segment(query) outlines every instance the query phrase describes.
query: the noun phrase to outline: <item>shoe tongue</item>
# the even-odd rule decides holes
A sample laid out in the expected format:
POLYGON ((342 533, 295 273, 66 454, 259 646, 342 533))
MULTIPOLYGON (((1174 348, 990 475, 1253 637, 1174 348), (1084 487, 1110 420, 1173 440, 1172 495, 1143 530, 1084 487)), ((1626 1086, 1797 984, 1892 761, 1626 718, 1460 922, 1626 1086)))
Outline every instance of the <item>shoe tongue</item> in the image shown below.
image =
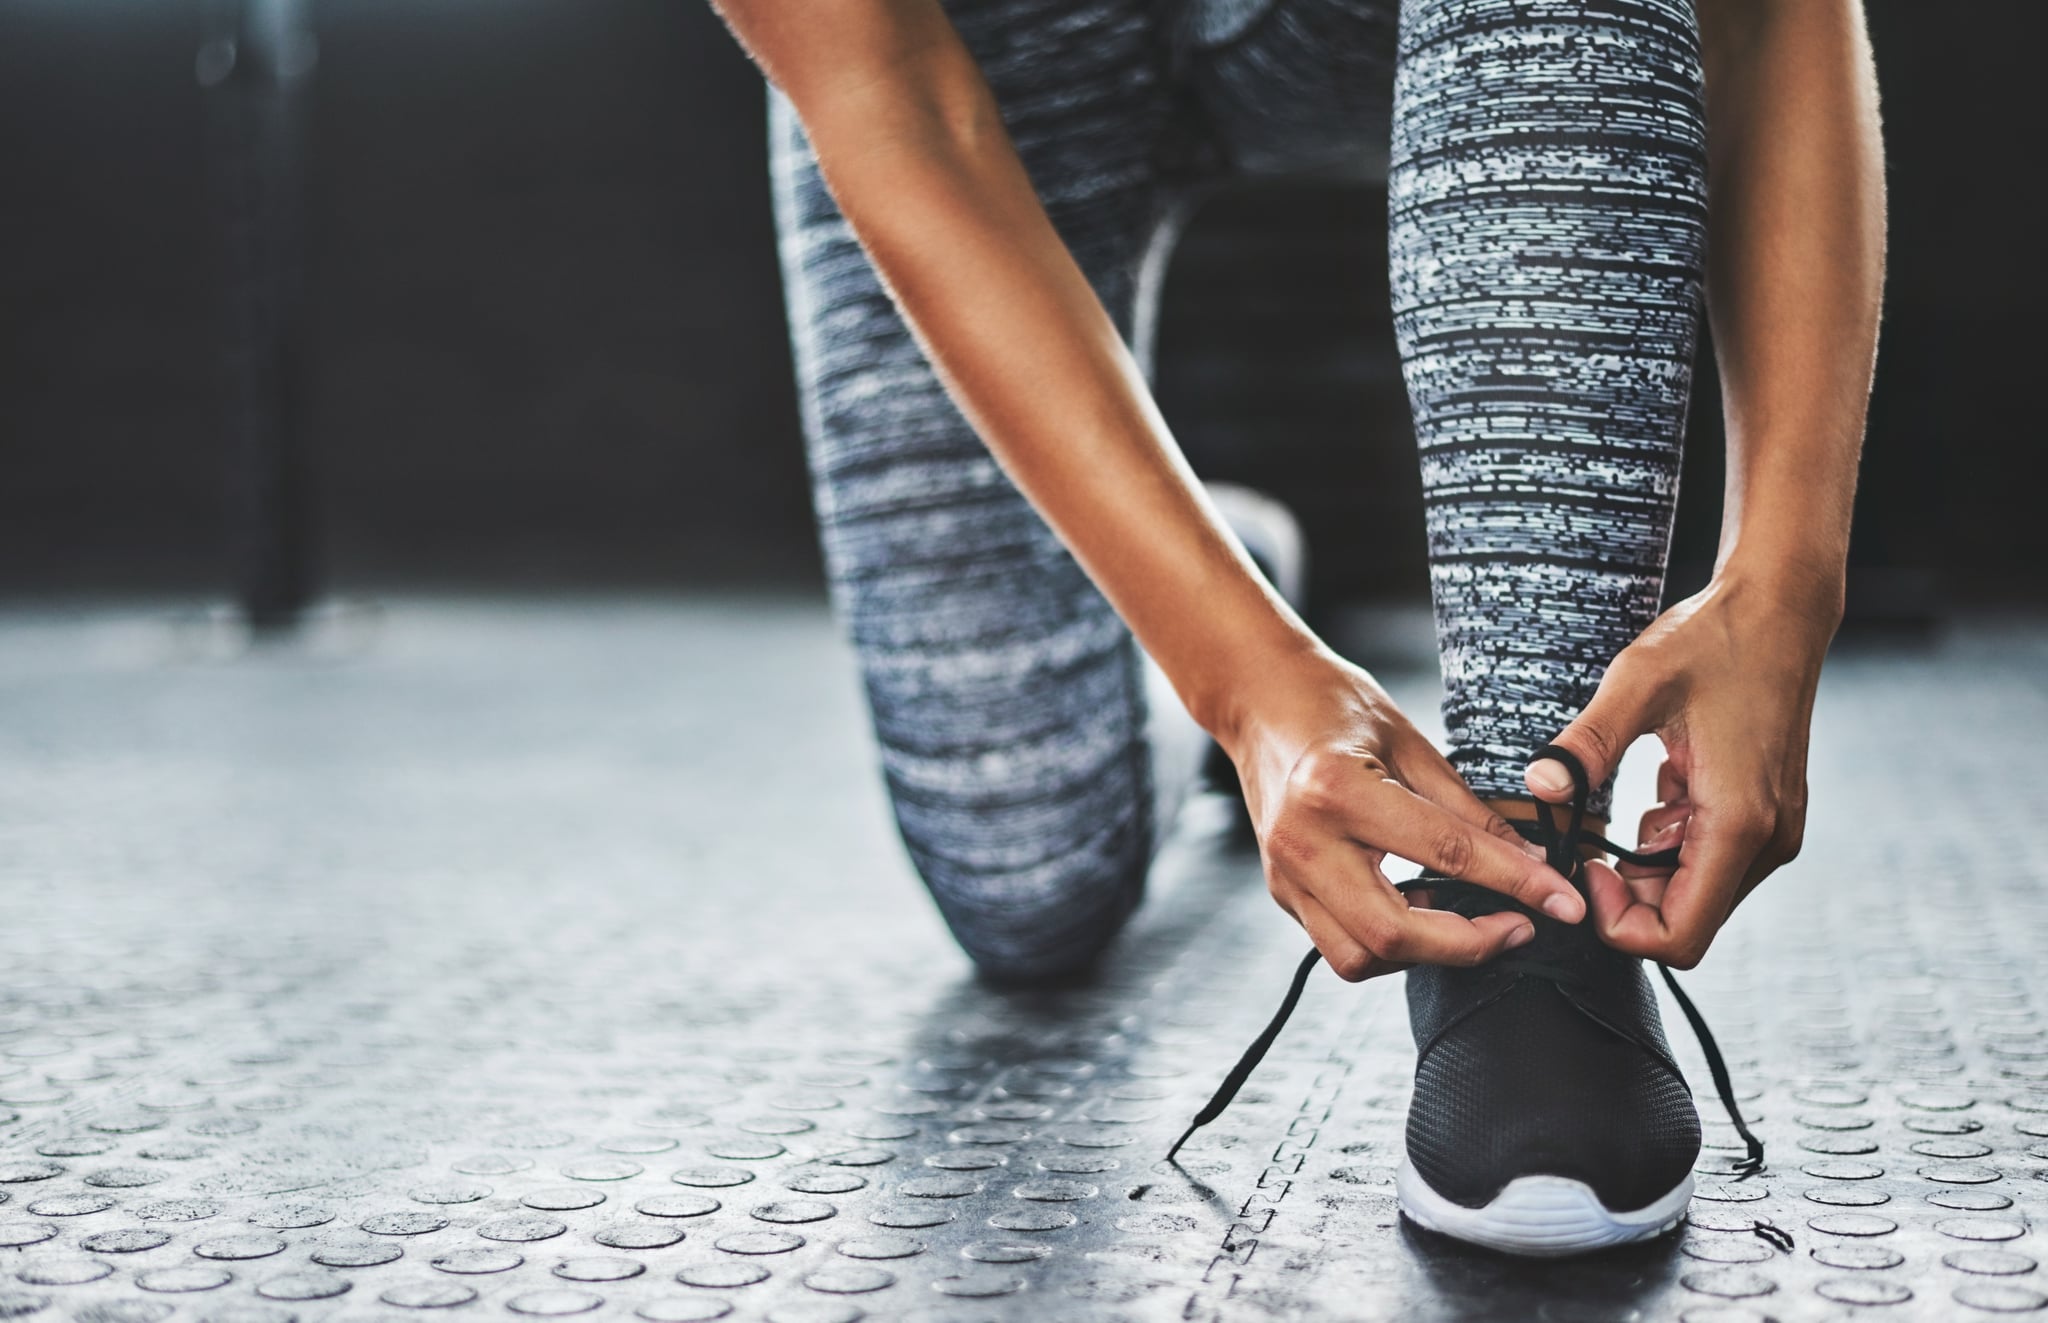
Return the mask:
POLYGON ((1569 925, 1529 908, 1500 893, 1465 881, 1424 877, 1414 887, 1431 891, 1433 907, 1473 918, 1496 913, 1516 913, 1530 919, 1536 933, 1532 941, 1495 959, 1491 964, 1554 979, 1562 983, 1597 982, 1612 975, 1610 956, 1630 960, 1602 944, 1589 921, 1569 925))
POLYGON ((1536 935, 1529 943, 1470 970, 1443 971, 1469 977, 1456 980, 1470 983, 1463 996, 1452 995, 1439 1002, 1431 1018, 1446 1023, 1476 1000, 1486 1000, 1522 979, 1546 979, 1586 1015, 1670 1062, 1670 1053, 1656 1008, 1656 996, 1639 959, 1602 943, 1589 918, 1569 925, 1527 908, 1511 898, 1468 882, 1425 876, 1410 888, 1430 890, 1433 906, 1470 917, 1503 912, 1519 913, 1531 920, 1536 935))

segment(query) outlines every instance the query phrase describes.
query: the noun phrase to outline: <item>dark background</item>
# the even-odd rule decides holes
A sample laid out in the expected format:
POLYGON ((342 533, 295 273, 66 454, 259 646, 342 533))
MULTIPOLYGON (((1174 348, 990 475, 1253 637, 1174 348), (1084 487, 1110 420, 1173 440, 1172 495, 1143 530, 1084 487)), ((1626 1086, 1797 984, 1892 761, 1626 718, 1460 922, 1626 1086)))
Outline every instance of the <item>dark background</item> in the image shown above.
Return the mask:
MULTIPOLYGON (((351 594, 417 586, 678 587, 815 583, 818 577, 770 228, 760 80, 699 0, 327 0, 312 6, 320 63, 306 85, 305 314, 289 415, 308 460, 321 584, 351 594)), ((193 73, 205 18, 197 0, 0 0, 0 593, 179 592, 226 598, 234 592, 231 400, 219 207, 210 187, 206 98, 193 73)), ((1893 209, 1887 315, 1861 500, 1852 595, 1859 619, 1912 621, 1959 603, 2040 599, 2048 526, 2022 473, 2039 446, 2034 328, 2047 286, 2024 146, 2038 117, 2034 6, 1973 5, 1970 23, 1903 0, 1868 0, 1886 104, 1893 209)), ((1290 182, 1219 197, 1199 215, 1172 269, 1162 333, 1160 397, 1200 470, 1270 488, 1295 504, 1311 530, 1322 602, 1408 599, 1425 593, 1416 474, 1386 311, 1382 194, 1365 186, 1290 182)), ((1673 586, 1696 584, 1711 557, 1719 504, 1718 400, 1698 391, 1673 586)))

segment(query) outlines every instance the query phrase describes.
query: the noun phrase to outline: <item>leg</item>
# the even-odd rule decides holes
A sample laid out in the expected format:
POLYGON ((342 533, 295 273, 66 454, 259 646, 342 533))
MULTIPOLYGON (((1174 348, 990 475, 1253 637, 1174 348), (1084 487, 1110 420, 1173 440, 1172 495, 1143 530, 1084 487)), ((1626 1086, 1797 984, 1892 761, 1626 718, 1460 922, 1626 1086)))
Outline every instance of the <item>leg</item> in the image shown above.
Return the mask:
MULTIPOLYGON (((778 223, 818 517, 835 604, 858 652, 885 773, 907 850, 959 942, 984 971, 1009 979, 1049 978, 1088 964, 1139 902, 1156 832, 1141 657, 1127 631, 952 405, 836 209, 792 112, 776 97, 772 125, 778 223)), ((979 0, 953 5, 953 17, 992 85, 1012 136, 1057 225, 1126 336, 1141 317, 1142 270, 1163 209, 1151 155, 1165 121, 1155 34, 1144 0, 979 0)))
MULTIPOLYGON (((1701 301, 1706 221, 1704 107, 1691 0, 1403 0, 1389 187, 1390 255, 1395 322, 1419 443, 1452 762, 1481 797, 1526 802, 1523 766, 1590 699, 1607 664, 1658 612, 1701 301)), ((1643 963, 1604 946, 1590 923, 1570 926, 1540 919, 1533 944, 1492 970, 1417 969, 1407 987, 1419 1062, 1399 1188, 1403 1213, 1427 1227, 1511 1253, 1557 1255, 1646 1239, 1675 1226, 1690 1199, 1702 1132, 1689 1092, 1672 1060, 1643 963)), ((1590 808, 1604 819, 1611 788, 1601 786, 1590 808)))
MULTIPOLYGON (((1704 104, 1692 0, 1403 0, 1390 181, 1390 254, 1395 323, 1420 446, 1434 598, 1454 764, 1483 798, 1525 799, 1524 764, 1589 701, 1607 665, 1658 613, 1701 304, 1706 221, 1704 104)), ((1601 786, 1592 810, 1606 817, 1612 786, 1601 786)))

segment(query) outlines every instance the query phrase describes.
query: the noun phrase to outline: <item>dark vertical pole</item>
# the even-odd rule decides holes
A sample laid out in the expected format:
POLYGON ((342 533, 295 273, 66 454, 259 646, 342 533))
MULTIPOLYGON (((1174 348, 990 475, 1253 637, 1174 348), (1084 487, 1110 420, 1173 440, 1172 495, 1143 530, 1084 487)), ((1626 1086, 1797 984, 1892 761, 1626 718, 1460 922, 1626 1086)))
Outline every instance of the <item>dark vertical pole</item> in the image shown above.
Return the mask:
POLYGON ((316 577, 311 480, 300 424, 303 261, 302 182, 305 100, 316 51, 306 0, 205 0, 205 31, 195 68, 208 100, 210 170, 226 297, 230 541, 239 602, 248 623, 260 630, 290 628, 315 593, 316 577))

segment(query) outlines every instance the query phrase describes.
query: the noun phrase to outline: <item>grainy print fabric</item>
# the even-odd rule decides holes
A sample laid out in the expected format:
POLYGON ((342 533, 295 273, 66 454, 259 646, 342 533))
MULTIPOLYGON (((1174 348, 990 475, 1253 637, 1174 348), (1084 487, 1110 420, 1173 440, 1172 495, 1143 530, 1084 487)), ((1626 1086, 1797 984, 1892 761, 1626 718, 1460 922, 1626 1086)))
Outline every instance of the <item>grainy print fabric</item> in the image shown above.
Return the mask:
MULTIPOLYGON (((1521 794, 1521 768, 1585 703, 1607 662, 1654 617, 1669 537, 1704 255, 1704 126, 1695 31, 1685 0, 1405 0, 1005 0, 959 0, 948 9, 982 66, 1047 210, 1117 323, 1143 352, 1164 260, 1189 191, 1221 175, 1388 166, 1395 317, 1417 423, 1454 762, 1481 793, 1521 794)), ((1127 631, 951 405, 833 203, 794 114, 771 97, 775 205, 818 520, 835 602, 859 656, 889 790, 909 854, 962 946, 987 973, 1012 980, 1057 977, 1093 960, 1138 902, 1171 787, 1155 784, 1141 659, 1127 631)))
MULTIPOLYGON (((1390 267, 1396 330, 1420 445, 1431 573, 1454 764, 1481 796, 1522 796, 1528 753, 1562 729, 1590 699, 1609 661, 1655 617, 1663 587, 1700 309, 1706 232, 1705 119, 1691 0, 1418 0, 1403 7, 1390 180, 1390 267)), ((1591 808, 1605 816, 1612 787, 1601 786, 1591 808)))

